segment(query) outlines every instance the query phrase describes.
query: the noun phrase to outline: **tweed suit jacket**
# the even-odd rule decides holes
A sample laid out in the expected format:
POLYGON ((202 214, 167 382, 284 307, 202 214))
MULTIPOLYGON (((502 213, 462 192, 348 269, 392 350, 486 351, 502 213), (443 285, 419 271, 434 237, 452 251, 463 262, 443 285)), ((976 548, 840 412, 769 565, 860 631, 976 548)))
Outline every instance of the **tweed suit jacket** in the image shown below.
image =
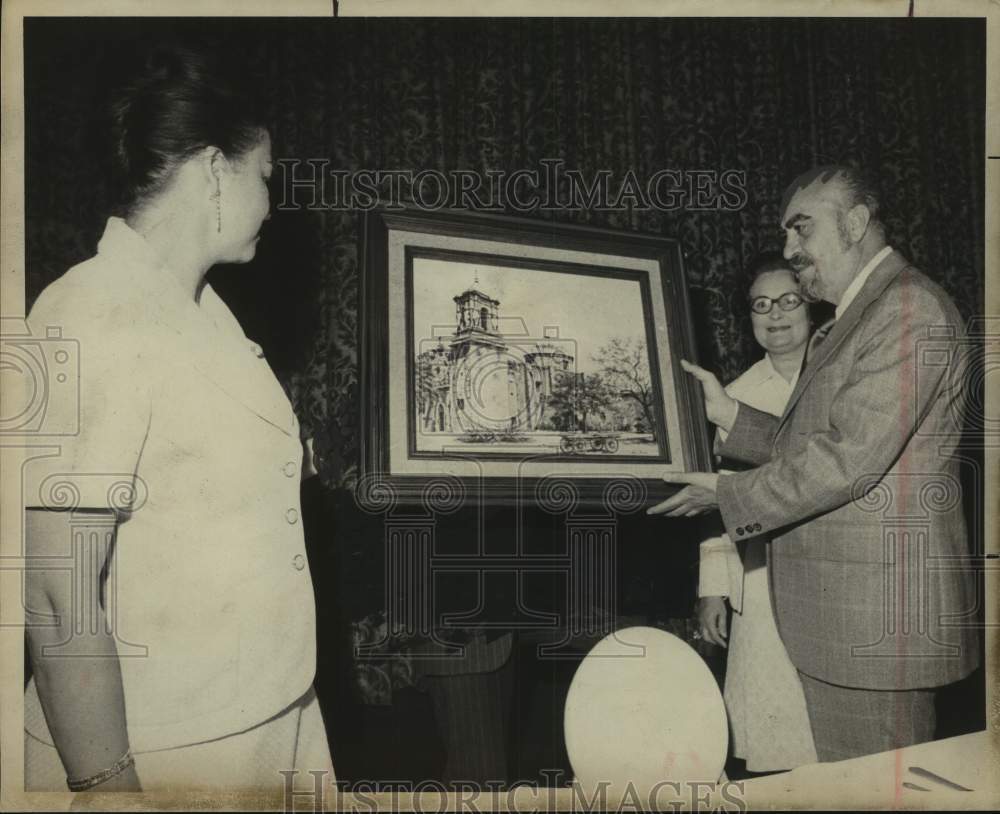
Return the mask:
POLYGON ((965 357, 960 316, 947 294, 894 251, 879 264, 822 343, 813 350, 781 418, 740 405, 735 423, 720 452, 758 467, 718 478, 718 501, 723 521, 733 541, 764 534, 771 536, 769 560, 773 603, 779 630, 792 661, 801 672, 827 682, 850 687, 899 690, 938 686, 963 678, 978 665, 978 638, 970 615, 977 601, 961 501, 959 445, 962 426, 965 357))

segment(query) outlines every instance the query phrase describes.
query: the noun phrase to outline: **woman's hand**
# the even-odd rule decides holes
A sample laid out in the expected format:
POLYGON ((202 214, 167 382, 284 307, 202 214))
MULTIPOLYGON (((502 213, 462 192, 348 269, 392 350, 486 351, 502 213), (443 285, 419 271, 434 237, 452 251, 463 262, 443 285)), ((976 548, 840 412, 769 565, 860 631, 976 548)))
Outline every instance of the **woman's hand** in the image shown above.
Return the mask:
POLYGON ((728 432, 734 424, 738 410, 738 402, 727 394, 721 384, 713 373, 686 361, 682 359, 680 363, 684 370, 695 377, 701 384, 704 397, 706 416, 709 421, 728 432))
POLYGON ((697 599, 696 613, 700 626, 700 630, 704 640, 722 647, 727 648, 727 613, 724 598, 720 596, 708 596, 697 599))
POLYGON ((301 480, 305 480, 311 477, 317 476, 319 473, 316 464, 316 458, 314 450, 314 440, 311 436, 302 442, 303 448, 303 459, 301 475, 301 480))

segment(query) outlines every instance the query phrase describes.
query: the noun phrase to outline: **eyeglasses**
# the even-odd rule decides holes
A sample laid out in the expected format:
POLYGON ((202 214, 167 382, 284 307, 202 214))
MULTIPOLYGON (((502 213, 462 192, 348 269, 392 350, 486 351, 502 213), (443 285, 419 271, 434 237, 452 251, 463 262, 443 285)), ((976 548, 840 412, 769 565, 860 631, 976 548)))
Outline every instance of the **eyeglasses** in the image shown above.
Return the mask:
POLYGON ((792 311, 801 306, 804 301, 800 295, 794 292, 785 292, 777 298, 771 298, 763 295, 752 298, 750 302, 751 309, 754 313, 762 315, 768 314, 772 311, 774 304, 777 304, 781 310, 787 312, 792 311))

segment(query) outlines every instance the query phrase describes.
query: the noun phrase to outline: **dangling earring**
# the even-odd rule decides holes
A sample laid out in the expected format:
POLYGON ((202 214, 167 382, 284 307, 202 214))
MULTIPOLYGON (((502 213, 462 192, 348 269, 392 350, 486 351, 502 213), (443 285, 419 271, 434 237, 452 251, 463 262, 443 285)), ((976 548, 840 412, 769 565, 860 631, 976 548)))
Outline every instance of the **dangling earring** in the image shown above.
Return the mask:
POLYGON ((217 232, 221 234, 221 193, 218 178, 215 192, 210 195, 210 199, 215 201, 217 219, 217 232))

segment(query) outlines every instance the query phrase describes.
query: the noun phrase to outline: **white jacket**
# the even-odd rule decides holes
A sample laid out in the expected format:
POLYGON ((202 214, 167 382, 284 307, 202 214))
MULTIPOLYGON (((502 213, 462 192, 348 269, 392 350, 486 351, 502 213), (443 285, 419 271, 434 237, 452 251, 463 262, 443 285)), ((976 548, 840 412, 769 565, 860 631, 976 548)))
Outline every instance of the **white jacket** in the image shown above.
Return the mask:
MULTIPOLYGON (((257 346, 246 338, 232 313, 207 284, 197 305, 163 268, 157 268, 148 244, 121 220, 110 219, 95 257, 71 269, 42 293, 27 320, 34 336, 43 337, 54 328, 79 348, 79 401, 64 396, 47 404, 53 426, 71 426, 73 416, 58 415, 79 409, 77 435, 52 437, 54 456, 32 458, 24 467, 26 506, 53 506, 68 498, 78 509, 116 507, 123 512, 108 581, 107 611, 116 632, 130 741, 134 752, 158 749, 215 738, 254 726, 283 709, 310 688, 315 672, 315 603, 305 549, 299 501, 302 448, 293 409, 257 346)), ((25 695, 26 729, 40 736, 38 697, 32 681, 25 695)))

